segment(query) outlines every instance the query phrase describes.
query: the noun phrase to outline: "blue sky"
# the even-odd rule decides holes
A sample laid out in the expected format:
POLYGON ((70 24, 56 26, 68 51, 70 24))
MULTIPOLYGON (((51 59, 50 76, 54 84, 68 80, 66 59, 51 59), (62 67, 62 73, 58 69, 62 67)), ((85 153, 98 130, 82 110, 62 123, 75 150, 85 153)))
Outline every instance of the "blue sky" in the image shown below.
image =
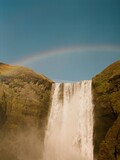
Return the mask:
MULTIPOLYGON (((26 57, 30 57, 36 55, 36 53, 43 54, 43 52, 65 48, 73 46, 83 46, 110 45, 120 47, 120 0, 0 0, 0 61, 8 63, 14 63, 17 61, 22 61, 26 57)), ((120 59, 120 51, 113 51, 98 51, 82 53, 74 52, 67 54, 66 53, 58 56, 57 54, 51 57, 45 58, 39 60, 25 65, 26 66, 32 68, 36 71, 45 75, 53 79, 77 80, 85 79, 89 79, 103 69, 108 65, 113 62, 120 59)))

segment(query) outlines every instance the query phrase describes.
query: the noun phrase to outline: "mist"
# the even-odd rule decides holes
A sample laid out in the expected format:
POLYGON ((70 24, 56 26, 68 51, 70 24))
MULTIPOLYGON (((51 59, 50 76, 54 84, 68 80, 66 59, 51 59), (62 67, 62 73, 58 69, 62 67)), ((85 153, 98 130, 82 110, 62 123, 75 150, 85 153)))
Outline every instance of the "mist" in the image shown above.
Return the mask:
POLYGON ((14 132, 10 132, 5 135, 0 135, 2 136, 2 140, 0 144, 0 160, 33 160, 42 160, 43 145, 43 141, 40 134, 39 130, 32 128, 33 129, 22 131, 21 133, 21 131, 16 133, 14 132))

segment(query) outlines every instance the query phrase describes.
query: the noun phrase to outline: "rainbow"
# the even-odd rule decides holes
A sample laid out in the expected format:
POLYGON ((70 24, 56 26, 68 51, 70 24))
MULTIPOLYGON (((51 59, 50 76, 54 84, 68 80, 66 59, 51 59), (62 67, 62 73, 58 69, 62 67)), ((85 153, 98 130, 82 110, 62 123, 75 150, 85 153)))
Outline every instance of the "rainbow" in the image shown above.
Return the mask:
POLYGON ((40 60, 51 57, 58 55, 68 54, 73 53, 73 54, 78 53, 92 52, 92 51, 96 52, 94 51, 108 51, 106 52, 110 51, 114 52, 117 51, 115 52, 120 52, 120 44, 119 46, 111 45, 95 45, 91 46, 76 46, 65 48, 56 49, 48 51, 40 52, 36 53, 33 55, 20 60, 21 61, 17 61, 13 64, 22 65, 26 65, 34 62, 40 60))

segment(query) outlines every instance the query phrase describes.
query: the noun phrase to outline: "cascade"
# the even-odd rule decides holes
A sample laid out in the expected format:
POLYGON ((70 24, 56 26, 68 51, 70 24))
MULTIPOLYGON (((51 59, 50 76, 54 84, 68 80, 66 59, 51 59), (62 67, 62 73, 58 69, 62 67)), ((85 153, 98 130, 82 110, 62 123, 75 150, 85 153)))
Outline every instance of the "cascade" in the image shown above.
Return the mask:
POLYGON ((91 84, 91 80, 87 80, 89 81, 85 81, 74 83, 56 83, 54 84, 52 89, 53 91, 52 96, 51 109, 48 121, 48 124, 45 136, 44 145, 44 150, 43 159, 46 160, 93 160, 93 106, 92 101, 91 84))

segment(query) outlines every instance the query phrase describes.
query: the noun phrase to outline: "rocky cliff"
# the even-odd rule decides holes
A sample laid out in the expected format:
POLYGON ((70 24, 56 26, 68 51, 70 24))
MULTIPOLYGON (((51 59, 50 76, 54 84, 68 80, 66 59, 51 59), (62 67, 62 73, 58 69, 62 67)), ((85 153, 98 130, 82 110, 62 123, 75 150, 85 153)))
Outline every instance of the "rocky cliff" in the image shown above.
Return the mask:
MULTIPOLYGON (((31 70, 20 66, 13 66, 1 63, 0 64, 0 160, 27 160, 25 159, 34 160, 32 159, 39 160, 42 154, 43 146, 43 142, 50 106, 50 99, 51 87, 54 82, 42 75, 38 74, 31 70)), ((96 160, 120 160, 120 61, 117 61, 108 67, 103 71, 92 79, 92 85, 94 108, 94 142, 95 147, 94 151, 96 160)))
POLYGON ((45 128, 47 122, 47 118, 49 113, 50 101, 50 97, 51 87, 53 82, 44 76, 40 75, 29 69, 19 66, 13 66, 1 63, 0 64, 0 160, 17 160, 19 156, 19 158, 23 160, 27 159, 31 160, 35 159, 37 160, 38 154, 40 154, 40 145, 35 149, 35 153, 30 153, 34 143, 37 144, 38 140, 41 144, 44 136, 45 128), (32 143, 31 141, 32 138, 32 143))
POLYGON ((94 118, 95 122, 94 129, 94 143, 95 147, 94 151, 97 158, 98 156, 98 160, 120 160, 120 61, 118 61, 109 66, 103 71, 99 74, 94 77, 93 80, 93 92, 94 112, 94 118))

